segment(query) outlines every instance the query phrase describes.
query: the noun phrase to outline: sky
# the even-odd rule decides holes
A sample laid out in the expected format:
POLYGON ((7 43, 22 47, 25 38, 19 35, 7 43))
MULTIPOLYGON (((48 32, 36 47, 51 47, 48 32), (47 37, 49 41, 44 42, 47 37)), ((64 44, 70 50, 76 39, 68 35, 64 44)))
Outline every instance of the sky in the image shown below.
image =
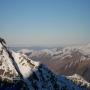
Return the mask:
POLYGON ((13 46, 52 46, 56 46, 74 44, 82 44, 89 43, 90 41, 90 0, 0 0, 0 37, 2 37, 7 40, 8 45, 13 46))

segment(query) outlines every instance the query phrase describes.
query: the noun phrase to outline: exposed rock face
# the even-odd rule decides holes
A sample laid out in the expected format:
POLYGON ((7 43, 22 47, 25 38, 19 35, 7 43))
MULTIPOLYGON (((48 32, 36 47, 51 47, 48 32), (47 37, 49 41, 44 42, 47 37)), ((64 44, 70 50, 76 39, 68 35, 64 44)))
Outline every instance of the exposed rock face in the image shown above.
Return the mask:
POLYGON ((8 50, 8 47, 7 49, 6 44, 4 40, 0 38, 0 90, 87 90, 89 89, 85 86, 82 86, 75 84, 70 80, 64 76, 62 76, 58 77, 45 66, 41 64, 38 63, 40 62, 36 62, 30 59, 25 55, 20 53, 16 53, 12 51, 8 50))

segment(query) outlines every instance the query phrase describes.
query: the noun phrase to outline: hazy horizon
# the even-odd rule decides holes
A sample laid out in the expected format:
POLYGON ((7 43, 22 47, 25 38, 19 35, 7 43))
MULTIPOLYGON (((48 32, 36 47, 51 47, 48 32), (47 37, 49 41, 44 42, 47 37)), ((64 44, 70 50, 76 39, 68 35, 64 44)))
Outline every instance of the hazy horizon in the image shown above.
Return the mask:
POLYGON ((76 45, 89 43, 90 41, 90 0, 25 0, 27 1, 23 0, 0 0, 0 37, 1 37, 5 38, 9 46, 28 46, 33 47, 31 46, 49 47, 53 47, 67 45, 71 45, 76 44, 76 45))

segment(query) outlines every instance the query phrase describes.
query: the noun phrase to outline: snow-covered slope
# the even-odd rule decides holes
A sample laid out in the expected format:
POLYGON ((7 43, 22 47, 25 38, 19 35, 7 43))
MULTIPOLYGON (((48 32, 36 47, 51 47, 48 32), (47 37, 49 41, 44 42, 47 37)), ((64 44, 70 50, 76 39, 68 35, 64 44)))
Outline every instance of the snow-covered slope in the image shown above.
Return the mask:
POLYGON ((6 43, 4 42, 2 38, 0 38, 0 90, 74 90, 72 89, 77 90, 88 90, 90 89, 85 86, 83 86, 76 84, 75 84, 70 80, 66 77, 64 76, 59 76, 59 77, 57 76, 52 72, 45 66, 41 64, 38 63, 40 62, 36 62, 30 59, 25 55, 20 53, 16 53, 10 50, 8 50, 7 46, 6 48, 6 43))
POLYGON ((87 85, 88 89, 90 87, 90 83, 88 83, 85 79, 84 81, 83 77, 79 76, 81 75, 75 74, 71 76, 67 76, 68 79, 73 81, 76 85, 77 84, 84 86, 87 85))

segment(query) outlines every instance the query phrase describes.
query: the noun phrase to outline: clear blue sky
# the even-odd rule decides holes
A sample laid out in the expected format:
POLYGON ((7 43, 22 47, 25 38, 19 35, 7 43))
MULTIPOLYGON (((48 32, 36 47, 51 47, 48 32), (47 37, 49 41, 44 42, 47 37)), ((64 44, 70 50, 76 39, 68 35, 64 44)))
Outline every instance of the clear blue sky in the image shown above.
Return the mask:
POLYGON ((81 44, 90 42, 90 0, 0 0, 0 36, 6 39, 8 43, 8 44, 12 45, 23 46, 55 46, 71 44, 81 44))

